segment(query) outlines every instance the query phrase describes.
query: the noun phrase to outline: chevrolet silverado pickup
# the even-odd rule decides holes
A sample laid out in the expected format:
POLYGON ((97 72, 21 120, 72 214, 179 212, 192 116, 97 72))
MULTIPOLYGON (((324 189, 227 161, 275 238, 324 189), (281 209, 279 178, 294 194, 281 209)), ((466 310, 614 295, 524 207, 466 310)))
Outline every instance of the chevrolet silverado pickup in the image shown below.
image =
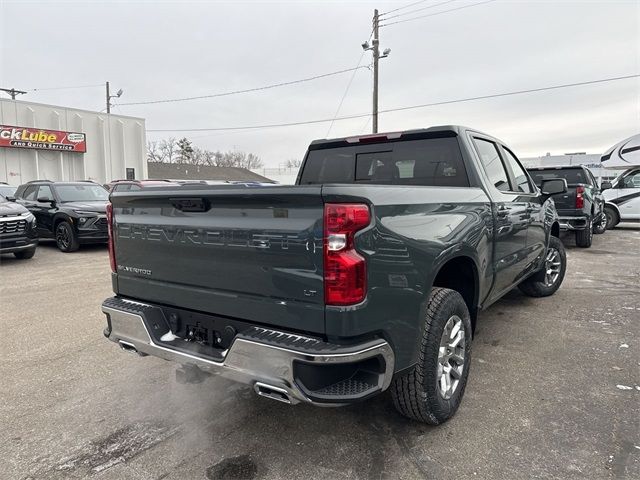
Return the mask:
POLYGON ((589 169, 580 165, 573 166, 555 166, 531 168, 528 171, 535 184, 540 185, 543 180, 561 178, 567 181, 567 191, 553 196, 560 223, 561 230, 575 233, 575 239, 577 247, 586 248, 591 246, 594 233, 602 234, 606 230, 607 220, 604 210, 605 201, 599 184, 589 169))
POLYGON ((109 249, 114 295, 101 305, 107 321, 104 335, 123 349, 143 356, 151 355, 179 363, 178 381, 199 381, 210 373, 250 384, 258 395, 292 404, 303 402, 321 406, 339 406, 364 400, 389 389, 396 408, 407 417, 434 425, 444 422, 456 412, 465 390, 471 359, 471 341, 478 314, 515 287, 533 298, 552 295, 563 282, 566 265, 565 250, 558 239, 560 228, 551 195, 567 190, 563 179, 547 180, 538 190, 511 150, 501 141, 477 131, 454 125, 392 133, 314 141, 309 147, 295 185, 262 187, 187 185, 111 193, 108 209, 109 249))

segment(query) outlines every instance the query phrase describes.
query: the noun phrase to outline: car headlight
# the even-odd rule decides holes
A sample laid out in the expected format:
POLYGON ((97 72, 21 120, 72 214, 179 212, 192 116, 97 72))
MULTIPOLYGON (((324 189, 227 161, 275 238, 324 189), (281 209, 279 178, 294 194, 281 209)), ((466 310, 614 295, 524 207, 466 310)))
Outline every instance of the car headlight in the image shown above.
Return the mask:
POLYGON ((33 224, 31 225, 35 225, 36 223, 36 219, 34 215, 32 213, 28 212, 23 214, 23 217, 27 222, 33 224))

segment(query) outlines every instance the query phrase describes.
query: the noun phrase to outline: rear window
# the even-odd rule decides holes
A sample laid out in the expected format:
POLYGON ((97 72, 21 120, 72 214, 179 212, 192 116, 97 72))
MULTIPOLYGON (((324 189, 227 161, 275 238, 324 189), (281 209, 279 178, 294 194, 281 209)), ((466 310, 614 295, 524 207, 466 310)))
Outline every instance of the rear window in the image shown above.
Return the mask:
POLYGON ((310 151, 302 173, 301 184, 346 183, 440 186, 454 186, 461 187, 470 186, 457 139, 452 137, 405 141, 372 145, 359 145, 310 151))
POLYGON ((560 169, 538 170, 529 170, 530 175, 537 186, 541 186, 543 180, 556 179, 565 179, 569 185, 572 184, 591 184, 589 177, 582 169, 575 168, 573 169, 560 169))

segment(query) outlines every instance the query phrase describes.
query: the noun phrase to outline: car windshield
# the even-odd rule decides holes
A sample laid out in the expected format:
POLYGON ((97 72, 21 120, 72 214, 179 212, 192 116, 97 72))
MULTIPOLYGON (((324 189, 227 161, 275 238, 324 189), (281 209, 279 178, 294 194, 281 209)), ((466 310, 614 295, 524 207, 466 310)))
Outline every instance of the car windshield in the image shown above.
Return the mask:
POLYGON ((543 180, 558 179, 558 178, 566 180, 568 185, 577 184, 589 184, 591 183, 588 178, 586 173, 580 168, 566 169, 529 170, 529 173, 536 185, 541 186, 543 180))
POLYGON ((14 196, 15 194, 15 190, 16 192, 17 187, 6 185, 0 185, 0 195, 5 196, 3 197, 14 196))
POLYGON ((97 185, 57 185, 55 188, 59 197, 62 202, 91 201, 104 201, 108 200, 109 193, 101 186, 97 185))
POLYGON ((8 202, 8 200, 2 195, 0 195, 0 203, 8 202))

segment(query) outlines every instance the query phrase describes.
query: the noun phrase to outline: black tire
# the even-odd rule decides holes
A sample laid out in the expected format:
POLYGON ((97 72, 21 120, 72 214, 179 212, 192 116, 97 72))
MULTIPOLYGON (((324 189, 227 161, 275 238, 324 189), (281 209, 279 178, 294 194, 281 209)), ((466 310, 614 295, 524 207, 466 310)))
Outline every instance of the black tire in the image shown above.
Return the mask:
POLYGON ((588 248, 592 245, 593 235, 593 231, 592 222, 589 218, 587 227, 585 229, 576 231, 575 236, 576 245, 581 248, 588 248))
POLYGON ((58 246, 59 250, 66 253, 78 250, 79 246, 79 241, 75 232, 74 229, 68 221, 62 221, 56 225, 55 234, 56 245, 58 246))
MULTIPOLYGON (((441 424, 453 416, 459 407, 466 386, 471 360, 471 348, 472 330, 469 312, 463 297, 456 291, 443 288, 433 288, 428 299, 423 330, 420 340, 420 349, 418 363, 407 372, 394 378, 391 387, 391 393, 395 407, 403 415, 411 419, 433 425, 441 424), (464 331, 464 339, 459 339, 458 347, 454 348, 450 358, 458 358, 453 369, 459 377, 448 399, 442 392, 438 374, 441 363, 439 355, 443 334, 450 321, 458 324, 458 332, 464 331), (461 362, 459 348, 464 348, 461 362)), ((452 370, 450 360, 447 359, 445 364, 452 370)), ((447 348, 447 356, 451 351, 447 348)))
POLYGON ((552 295, 558 290, 562 283, 566 272, 566 254, 564 246, 558 237, 550 236, 549 245, 545 257, 545 262, 542 269, 537 273, 528 278, 518 286, 521 292, 530 297, 544 297, 552 295), (553 248, 557 252, 560 263, 558 275, 552 283, 549 283, 547 278, 549 254, 553 248))
POLYGON ((599 216, 599 218, 594 224, 593 228, 593 232, 596 234, 602 234, 606 231, 607 227, 607 218, 604 212, 599 216))
POLYGON ((29 259, 33 257, 36 251, 36 247, 33 247, 33 248, 17 252, 14 252, 14 256, 18 259, 29 259))
POLYGON ((619 223, 620 219, 618 214, 614 208, 609 206, 605 206, 604 211, 606 218, 606 229, 608 230, 612 229, 619 223))

